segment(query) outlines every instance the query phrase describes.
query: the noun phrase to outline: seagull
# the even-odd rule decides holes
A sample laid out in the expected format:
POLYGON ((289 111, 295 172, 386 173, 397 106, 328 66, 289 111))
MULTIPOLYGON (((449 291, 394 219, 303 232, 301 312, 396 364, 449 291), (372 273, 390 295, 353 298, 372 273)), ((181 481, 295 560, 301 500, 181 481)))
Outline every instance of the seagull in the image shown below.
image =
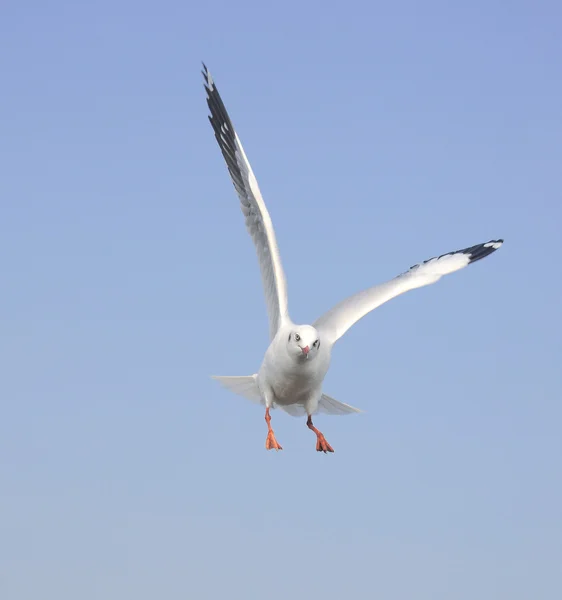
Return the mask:
POLYGON ((344 415, 363 411, 337 400, 322 392, 323 381, 329 368, 333 346, 356 322, 384 303, 408 291, 435 283, 443 276, 461 269, 488 256, 501 247, 503 240, 497 239, 437 256, 417 264, 393 279, 360 292, 345 299, 311 324, 295 324, 289 316, 287 286, 273 225, 251 166, 210 72, 203 62, 203 75, 211 124, 237 194, 248 231, 254 243, 259 263, 269 322, 270 342, 258 372, 248 376, 213 376, 222 386, 235 393, 265 407, 265 419, 268 430, 265 446, 267 450, 282 450, 271 425, 271 410, 278 407, 293 416, 307 416, 307 427, 316 434, 316 450, 323 453, 335 452, 321 432, 313 424, 312 416, 319 412, 344 415))

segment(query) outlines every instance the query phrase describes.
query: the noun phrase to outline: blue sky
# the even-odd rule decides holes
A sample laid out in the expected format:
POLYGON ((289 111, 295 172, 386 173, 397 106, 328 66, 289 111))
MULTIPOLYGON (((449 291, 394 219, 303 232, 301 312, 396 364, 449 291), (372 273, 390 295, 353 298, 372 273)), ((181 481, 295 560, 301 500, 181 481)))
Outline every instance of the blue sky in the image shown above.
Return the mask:
POLYGON ((0 10, 0 164, 0 265, 0 597, 15 600, 198 598, 365 598, 445 600, 554 598, 562 593, 561 340, 560 304, 562 117, 560 6, 554 2, 482 2, 346 2, 334 10, 319 2, 252 3, 130 2, 8 2, 0 10), (420 260, 500 236, 507 241, 497 254, 436 284, 393 300, 364 319, 337 344, 325 392, 366 410, 362 416, 317 418, 336 454, 318 455, 304 421, 274 412, 273 425, 284 452, 266 453, 263 410, 221 389, 208 375, 255 373, 267 345, 267 323, 254 251, 209 122, 199 70, 202 59, 210 68, 254 168, 275 225, 288 279, 291 315, 298 322, 311 321, 345 296, 396 275, 420 260))

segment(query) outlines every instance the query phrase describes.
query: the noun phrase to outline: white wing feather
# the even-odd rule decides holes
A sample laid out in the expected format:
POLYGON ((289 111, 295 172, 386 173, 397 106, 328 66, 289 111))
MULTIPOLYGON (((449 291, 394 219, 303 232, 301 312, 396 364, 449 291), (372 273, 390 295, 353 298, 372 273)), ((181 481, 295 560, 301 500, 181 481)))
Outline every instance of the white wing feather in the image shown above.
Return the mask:
POLYGON ((354 295, 342 301, 315 322, 314 326, 329 343, 333 343, 343 336, 349 328, 367 314, 389 300, 411 290, 437 282, 442 276, 461 269, 491 254, 503 244, 503 240, 492 240, 486 243, 477 245, 433 258, 412 267, 406 272, 387 282, 370 288, 354 295))
POLYGON ((259 262, 269 321, 270 338, 273 339, 279 328, 288 317, 288 306, 286 281, 271 219, 264 202, 255 176, 214 82, 207 68, 203 64, 208 106, 211 112, 210 120, 241 204, 241 208, 245 218, 247 229, 253 239, 259 262))

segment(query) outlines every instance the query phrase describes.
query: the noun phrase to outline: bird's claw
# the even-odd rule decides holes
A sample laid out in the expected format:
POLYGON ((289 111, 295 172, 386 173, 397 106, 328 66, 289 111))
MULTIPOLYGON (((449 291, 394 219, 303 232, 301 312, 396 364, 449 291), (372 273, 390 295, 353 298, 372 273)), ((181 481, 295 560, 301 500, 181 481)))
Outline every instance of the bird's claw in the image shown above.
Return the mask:
POLYGON ((327 442, 323 434, 322 435, 321 433, 317 435, 317 439, 316 450, 319 452, 325 452, 323 453, 331 452, 333 453, 334 451, 330 444, 327 442))
POLYGON ((267 450, 275 449, 276 450, 282 450, 282 446, 278 443, 275 437, 273 430, 269 430, 266 440, 265 446, 267 450))

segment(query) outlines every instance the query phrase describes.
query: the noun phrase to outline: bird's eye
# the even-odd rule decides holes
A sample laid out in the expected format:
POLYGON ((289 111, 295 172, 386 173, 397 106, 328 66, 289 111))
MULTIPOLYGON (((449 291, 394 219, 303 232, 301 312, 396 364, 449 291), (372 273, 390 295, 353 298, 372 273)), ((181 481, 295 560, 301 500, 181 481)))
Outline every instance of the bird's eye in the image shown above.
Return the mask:
POLYGON ((299 334, 295 334, 295 339, 298 343, 300 340, 301 339, 299 334))
POLYGON ((313 344, 314 347, 317 347, 319 344, 319 340, 317 339, 313 344))

